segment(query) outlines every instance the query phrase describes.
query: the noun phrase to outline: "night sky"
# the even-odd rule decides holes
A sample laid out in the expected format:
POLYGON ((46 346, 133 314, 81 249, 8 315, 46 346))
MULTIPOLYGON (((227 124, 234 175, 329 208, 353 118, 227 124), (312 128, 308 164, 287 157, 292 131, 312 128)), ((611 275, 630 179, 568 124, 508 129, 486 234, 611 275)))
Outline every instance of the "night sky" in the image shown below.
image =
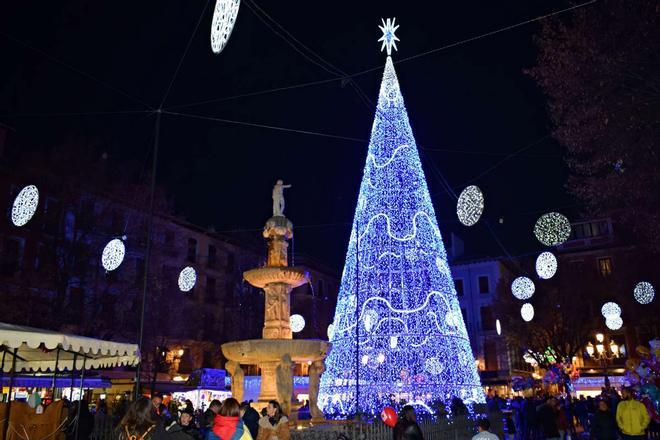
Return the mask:
MULTIPOLYGON (((5 2, 0 15, 0 47, 3 62, 0 77, 0 122, 12 127, 29 148, 45 148, 73 137, 99 142, 111 157, 137 159, 148 170, 156 118, 148 106, 182 114, 162 116, 158 181, 173 193, 178 213, 196 224, 214 226, 218 231, 259 229, 271 213, 270 189, 278 177, 293 185, 287 192, 287 215, 296 225, 296 252, 314 256, 341 270, 373 120, 372 104, 377 98, 385 57, 378 42, 380 18, 397 17, 400 44, 392 59, 399 60, 568 7, 567 3, 532 0, 456 2, 269 2, 244 0, 230 41, 221 55, 212 54, 209 35, 214 2, 192 1, 77 2, 5 2), (208 117, 327 134, 351 140, 214 121, 208 117), (260 91, 325 80, 330 81, 305 87, 224 99, 260 91), (280 37, 287 32, 312 51, 296 46, 305 56, 280 37), (342 83, 339 71, 350 74, 376 68, 342 83), (334 66, 326 66, 314 53, 334 66)), ((566 175, 562 148, 551 138, 546 99, 524 69, 534 64, 536 53, 533 38, 540 26, 534 23, 395 64, 443 235, 456 231, 466 243, 467 254, 479 256, 503 254, 483 222, 472 228, 461 227, 455 216, 455 202, 440 183, 443 175, 457 194, 468 182, 480 185, 486 196, 486 219, 509 253, 513 255, 540 248, 534 241, 531 229, 538 215, 554 209, 574 216, 574 206, 563 187, 566 175), (522 153, 508 157, 528 145, 522 153)))

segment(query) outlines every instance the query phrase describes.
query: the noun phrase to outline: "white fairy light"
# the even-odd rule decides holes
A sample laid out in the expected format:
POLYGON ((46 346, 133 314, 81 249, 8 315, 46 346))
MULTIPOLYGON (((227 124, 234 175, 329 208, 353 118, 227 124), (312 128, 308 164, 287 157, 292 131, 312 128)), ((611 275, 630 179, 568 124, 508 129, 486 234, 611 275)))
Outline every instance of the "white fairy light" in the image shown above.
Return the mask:
POLYGON ((122 240, 117 238, 109 241, 104 248, 101 259, 102 264, 103 268, 107 271, 112 271, 116 269, 120 266, 123 261, 125 254, 125 246, 122 240))
POLYGON ((390 339, 390 348, 394 349, 397 347, 398 343, 398 337, 396 336, 391 336, 390 339))
POLYGON ((552 278, 555 274, 557 270, 557 260, 555 256, 550 252, 543 252, 537 257, 535 266, 537 274, 540 278, 544 279, 548 279, 552 278))
POLYGON ((211 35, 211 41, 212 51, 218 55, 225 47, 234 27, 239 9, 240 4, 240 0, 216 0, 212 22, 211 35))
POLYGON ((427 359, 426 359, 424 364, 425 370, 429 373, 433 375, 439 375, 442 371, 442 364, 438 358, 436 357, 432 357, 427 359))
POLYGON ((606 318, 617 317, 621 315, 621 309, 620 307, 617 303, 613 302, 607 302, 602 306, 601 310, 602 316, 606 318))
POLYGON ((179 289, 183 292, 187 292, 191 291, 194 287, 196 283, 197 279, 197 275, 195 269, 189 266, 181 270, 179 275, 178 282, 179 289))
POLYGON ((534 234, 539 241, 545 245, 550 246, 556 246, 561 244, 569 238, 571 231, 571 226, 569 220, 562 214, 556 212, 552 212, 543 215, 538 219, 534 227, 534 234))
POLYGON ((377 362, 382 364, 385 360, 385 354, 381 352, 377 356, 377 362))
POLYGON ((480 189, 476 185, 472 185, 465 188, 460 195, 457 202, 457 215, 461 223, 466 226, 471 226, 477 223, 483 213, 484 207, 484 198, 480 189))
POLYGON ((39 198, 39 192, 37 187, 33 185, 28 185, 23 188, 16 197, 13 203, 11 214, 12 223, 16 226, 23 226, 28 223, 35 213, 38 206, 39 198))
POLYGON ((365 312, 364 321, 364 326, 367 332, 370 332, 374 326, 377 322, 379 317, 378 313, 374 310, 369 310, 365 312))
POLYGON ((498 335, 501 335, 501 324, 499 319, 496 319, 496 330, 498 335))
POLYGON ((366 366, 369 361, 369 356, 367 355, 363 355, 361 359, 361 363, 366 366))
POLYGON ((524 303, 521 307, 520 313, 523 320, 527 322, 531 321, 533 319, 534 315, 534 308, 532 304, 528 303, 524 303))
POLYGON ((334 333, 334 324, 330 323, 327 328, 327 332, 328 340, 332 340, 334 333))
POLYGON ((305 326, 305 320, 302 315, 298 314, 295 314, 290 316, 290 327, 292 331, 292 332, 297 333, 301 331, 302 331, 305 326))
POLYGON ((606 319, 606 326, 611 330, 618 330, 622 327, 623 323, 622 317, 618 316, 612 316, 607 318, 606 319))
POLYGON ((513 294, 517 299, 524 300, 528 299, 532 297, 535 291, 535 286, 533 282, 530 278, 523 276, 515 278, 511 285, 511 289, 513 294))
POLYGON ((648 304, 652 302, 654 298, 655 292, 653 285, 651 283, 644 281, 638 283, 634 288, 634 296, 637 301, 641 304, 648 304))

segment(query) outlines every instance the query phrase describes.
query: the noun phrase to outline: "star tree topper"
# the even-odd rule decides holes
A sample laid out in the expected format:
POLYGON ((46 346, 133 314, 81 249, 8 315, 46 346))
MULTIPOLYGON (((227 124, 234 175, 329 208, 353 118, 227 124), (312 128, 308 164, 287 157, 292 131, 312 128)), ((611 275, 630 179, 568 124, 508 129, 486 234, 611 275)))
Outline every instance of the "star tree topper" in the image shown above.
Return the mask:
POLYGON ((396 18, 390 19, 389 17, 387 20, 381 19, 383 24, 381 27, 379 24, 379 27, 383 33, 382 37, 378 41, 382 41, 381 51, 383 51, 386 47, 387 51, 387 55, 390 56, 392 51, 392 47, 397 51, 396 41, 400 41, 398 37, 395 34, 400 25, 395 25, 396 18))

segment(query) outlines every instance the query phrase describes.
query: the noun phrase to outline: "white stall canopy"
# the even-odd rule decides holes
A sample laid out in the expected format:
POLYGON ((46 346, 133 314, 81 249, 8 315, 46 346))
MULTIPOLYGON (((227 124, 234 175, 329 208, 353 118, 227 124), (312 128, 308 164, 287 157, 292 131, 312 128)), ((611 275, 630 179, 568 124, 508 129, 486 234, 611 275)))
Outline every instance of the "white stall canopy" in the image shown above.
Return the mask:
POLYGON ((141 358, 137 344, 120 343, 67 334, 59 332, 9 324, 0 322, 0 371, 5 373, 11 371, 15 348, 16 366, 15 372, 39 372, 90 369, 110 368, 118 366, 132 366, 138 364, 141 358))

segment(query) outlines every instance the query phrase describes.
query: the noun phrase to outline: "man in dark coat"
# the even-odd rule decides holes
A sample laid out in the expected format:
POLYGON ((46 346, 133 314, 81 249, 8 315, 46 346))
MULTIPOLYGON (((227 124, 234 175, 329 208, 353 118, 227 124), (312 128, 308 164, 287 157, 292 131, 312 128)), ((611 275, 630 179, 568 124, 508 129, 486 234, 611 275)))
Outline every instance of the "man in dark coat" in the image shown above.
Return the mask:
POLYGON ((557 424, 557 400, 553 397, 549 397, 546 402, 537 408, 538 422, 545 436, 546 440, 559 440, 560 436, 557 424))
POLYGON ((250 432, 253 439, 257 438, 259 427, 259 422, 260 416, 258 412, 253 408, 251 406, 249 402, 243 402, 240 407, 241 417, 244 423, 250 432))
POLYGON ((208 430, 212 429, 215 417, 218 413, 221 406, 221 402, 216 399, 211 401, 209 407, 204 413, 201 428, 208 429, 208 430))
POLYGON ((201 432, 194 424, 194 413, 188 409, 184 409, 182 412, 178 423, 173 423, 167 428, 168 440, 202 440, 203 438, 201 432))

